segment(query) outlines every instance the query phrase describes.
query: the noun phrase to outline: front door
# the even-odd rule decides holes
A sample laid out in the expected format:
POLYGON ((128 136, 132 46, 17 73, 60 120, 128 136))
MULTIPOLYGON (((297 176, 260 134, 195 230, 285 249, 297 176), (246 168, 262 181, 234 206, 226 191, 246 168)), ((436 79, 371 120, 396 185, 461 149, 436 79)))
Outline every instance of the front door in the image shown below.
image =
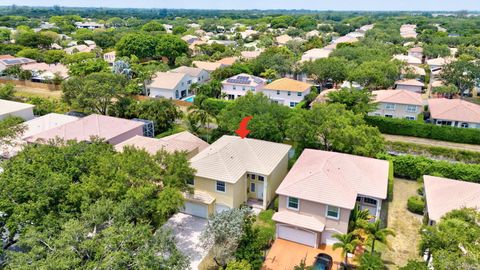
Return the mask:
POLYGON ((256 189, 257 199, 262 200, 264 199, 263 194, 264 196, 263 192, 263 188, 264 184, 262 183, 256 183, 256 187, 255 187, 256 189))

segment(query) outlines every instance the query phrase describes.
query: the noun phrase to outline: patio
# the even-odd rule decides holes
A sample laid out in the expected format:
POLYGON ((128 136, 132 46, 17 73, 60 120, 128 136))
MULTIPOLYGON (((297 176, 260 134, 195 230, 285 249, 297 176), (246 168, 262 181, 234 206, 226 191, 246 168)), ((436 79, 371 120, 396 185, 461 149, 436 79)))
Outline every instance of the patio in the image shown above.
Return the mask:
POLYGON ((300 244, 281 239, 276 239, 268 253, 262 268, 264 270, 291 270, 301 262, 301 260, 305 258, 306 265, 311 266, 315 262, 315 258, 318 254, 323 253, 330 255, 333 259, 333 265, 332 270, 336 270, 343 260, 341 253, 341 249, 333 250, 332 246, 322 245, 318 248, 315 248, 300 244))

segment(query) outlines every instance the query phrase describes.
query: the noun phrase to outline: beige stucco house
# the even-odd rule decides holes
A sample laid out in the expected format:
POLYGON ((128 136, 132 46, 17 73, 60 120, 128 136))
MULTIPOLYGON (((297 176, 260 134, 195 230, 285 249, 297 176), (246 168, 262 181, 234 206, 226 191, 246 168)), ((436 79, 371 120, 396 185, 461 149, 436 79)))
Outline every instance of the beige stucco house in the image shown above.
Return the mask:
POLYGON ((376 91, 371 92, 375 98, 375 103, 377 103, 377 109, 369 114, 375 116, 381 116, 393 118, 399 118, 411 120, 416 120, 418 115, 423 112, 423 108, 424 102, 422 98, 421 94, 414 92, 406 90, 380 90, 376 91))
POLYGON ((247 138, 243 139, 235 136, 223 136, 191 159, 191 167, 197 170, 194 179, 190 184, 194 189, 194 194, 185 194, 186 200, 183 211, 188 214, 205 218, 213 214, 232 208, 236 208, 245 203, 265 210, 275 197, 275 191, 287 173, 288 167, 288 153, 291 147, 288 145, 247 138))
POLYGON ((389 169, 389 165, 387 161, 339 153, 309 149, 305 149, 279 187, 276 192, 279 196, 279 211, 273 215, 273 220, 277 222, 276 237, 316 248, 323 244, 332 245, 337 240, 332 236, 336 233, 347 233, 350 213, 358 203, 360 209, 368 209, 373 218, 379 218, 383 202, 387 197, 387 192, 389 169))

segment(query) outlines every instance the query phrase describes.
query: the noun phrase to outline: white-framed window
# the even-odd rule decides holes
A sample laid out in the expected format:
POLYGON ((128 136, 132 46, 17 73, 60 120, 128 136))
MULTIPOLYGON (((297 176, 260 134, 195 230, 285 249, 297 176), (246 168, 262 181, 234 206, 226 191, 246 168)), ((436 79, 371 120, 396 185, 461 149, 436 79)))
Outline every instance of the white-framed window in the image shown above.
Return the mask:
POLYGON ((469 124, 464 122, 465 123, 461 123, 461 128, 469 128, 469 124))
POLYGON ((236 86, 234 85, 232 86, 233 90, 236 90, 236 86))
POLYGON ((412 113, 416 113, 417 111, 417 106, 413 105, 407 105, 406 110, 408 112, 412 113))
POLYGON ((338 207, 327 205, 326 210, 326 217, 329 218, 338 220, 340 217, 340 208, 338 207))
POLYGON ((192 179, 187 179, 187 181, 186 181, 188 185, 193 186, 194 186, 195 183, 194 178, 190 178, 192 179))
POLYGON ((242 90, 245 91, 247 89, 244 87, 242 87, 242 90))
POLYGON ((391 103, 385 103, 385 109, 388 110, 395 110, 395 104, 391 103))
POLYGON ((251 91, 255 91, 255 87, 251 87, 251 91))
POLYGON ((291 91, 288 91, 287 94, 289 96, 291 96, 291 91))
POLYGON ((254 174, 250 174, 250 179, 254 180, 256 177, 256 175, 254 174))
POLYGON ((219 192, 226 192, 226 183, 222 181, 216 181, 216 191, 219 192))
POLYGON ((389 114, 385 114, 384 116, 388 118, 393 118, 393 115, 389 114))
POLYGON ((414 120, 417 119, 413 116, 405 116, 405 119, 410 120, 414 120))
POLYGON ((299 210, 299 199, 294 197, 287 197, 287 207, 288 209, 299 210))
POLYGON ((278 96, 279 94, 280 96, 280 91, 279 90, 276 91, 278 96))
POLYGON ((299 92, 298 91, 297 96, 301 96, 300 97, 303 95, 301 94, 303 93, 299 92))
POLYGON ((290 105, 289 106, 293 108, 294 107, 298 105, 298 103, 296 102, 290 102, 290 105))
POLYGON ((366 205, 367 204, 373 205, 377 205, 377 200, 371 198, 365 197, 364 196, 363 201, 366 205))
POLYGON ((264 177, 262 176, 258 176, 258 181, 264 181, 264 177))
POLYGON ((251 183, 250 186, 250 192, 255 192, 255 183, 251 183))

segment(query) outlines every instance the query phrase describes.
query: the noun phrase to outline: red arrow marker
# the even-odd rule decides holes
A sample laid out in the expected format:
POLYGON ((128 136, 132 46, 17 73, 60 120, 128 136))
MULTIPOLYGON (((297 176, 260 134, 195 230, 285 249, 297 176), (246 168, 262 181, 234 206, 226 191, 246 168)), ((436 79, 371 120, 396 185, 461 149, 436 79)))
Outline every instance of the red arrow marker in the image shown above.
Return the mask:
POLYGON ((254 117, 252 116, 248 116, 244 118, 243 118, 239 125, 239 128, 235 131, 243 140, 250 132, 251 131, 247 129, 248 122, 254 117))

